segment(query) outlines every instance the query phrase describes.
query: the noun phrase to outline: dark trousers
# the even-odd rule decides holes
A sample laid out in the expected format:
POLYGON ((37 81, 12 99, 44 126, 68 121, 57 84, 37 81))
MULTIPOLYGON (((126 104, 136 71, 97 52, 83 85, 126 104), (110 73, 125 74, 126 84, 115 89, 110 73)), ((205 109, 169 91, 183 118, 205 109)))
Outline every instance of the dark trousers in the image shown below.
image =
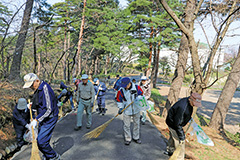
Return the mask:
POLYGON ((65 96, 65 100, 64 98, 63 103, 66 103, 68 100, 69 98, 72 109, 74 109, 73 97, 72 93, 71 95, 62 95, 62 93, 58 96, 58 100, 62 101, 61 100, 61 98, 65 96))
POLYGON ((18 147, 22 147, 25 143, 26 145, 26 143, 23 138, 24 133, 26 132, 27 128, 23 127, 25 126, 17 125, 15 124, 14 126, 16 134, 16 138, 18 147))
POLYGON ((43 122, 39 124, 39 127, 37 141, 39 149, 44 155, 47 158, 45 159, 49 159, 52 158, 56 156, 56 153, 50 145, 50 141, 52 134, 53 131, 58 119, 58 117, 53 117, 51 118, 50 118, 46 121, 43 122))
POLYGON ((98 107, 99 111, 105 112, 105 96, 99 96, 97 97, 98 107))

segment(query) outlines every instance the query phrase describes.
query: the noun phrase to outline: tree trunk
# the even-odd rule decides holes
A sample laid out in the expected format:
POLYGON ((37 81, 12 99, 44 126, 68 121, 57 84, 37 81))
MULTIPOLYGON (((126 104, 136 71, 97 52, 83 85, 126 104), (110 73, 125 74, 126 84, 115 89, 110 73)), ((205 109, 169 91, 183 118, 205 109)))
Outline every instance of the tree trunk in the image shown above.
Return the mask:
MULTIPOLYGON (((150 49, 149 54, 149 59, 148 66, 146 74, 147 77, 149 77, 150 73, 152 58, 152 54, 153 46, 151 41, 149 44, 149 51, 150 49)), ((154 38, 153 37, 153 35, 154 31, 152 26, 151 28, 150 39, 154 38)))
POLYGON ((37 51, 36 46, 36 29, 34 29, 33 41, 33 45, 34 51, 33 52, 34 60, 33 73, 36 73, 37 65, 38 65, 37 58, 37 53, 36 49, 37 51))
POLYGON ((155 67, 155 72, 154 76, 155 76, 153 83, 153 88, 157 88, 156 84, 157 82, 157 78, 159 66, 159 59, 160 51, 161 41, 158 42, 156 57, 155 58, 156 62, 155 63, 156 66, 155 67))
POLYGON ((81 56, 81 52, 80 54, 81 50, 81 45, 83 37, 83 33, 85 20, 85 14, 86 0, 84 0, 83 7, 82 20, 80 30, 79 37, 77 54, 77 58, 76 62, 78 62, 77 65, 78 63, 78 67, 76 67, 77 69, 77 75, 80 75, 82 71, 81 68, 81 62, 82 64, 81 56))
POLYGON ((64 54, 62 63, 63 65, 63 79, 66 80, 67 80, 67 76, 65 75, 67 75, 66 68, 67 70, 67 65, 66 61, 67 53, 66 54, 67 48, 67 20, 65 20, 64 36, 64 44, 63 48, 64 46, 63 51, 64 52, 66 53, 64 54))
MULTIPOLYGON (((178 53, 178 58, 174 75, 170 89, 168 94, 168 98, 165 105, 166 111, 165 109, 162 115, 164 117, 166 117, 167 113, 167 112, 173 104, 177 102, 178 100, 185 74, 185 70, 187 62, 188 56, 189 51, 188 40, 185 34, 183 32, 182 35, 178 53)), ((193 20, 194 14, 193 14, 196 8, 195 5, 195 3, 191 3, 188 1, 186 5, 185 12, 185 19, 184 24, 188 29, 193 30, 193 20)))
POLYGON ((14 51, 13 59, 10 71, 9 79, 11 80, 18 79, 20 80, 20 68, 22 56, 22 54, 24 46, 27 33, 30 19, 33 5, 34 0, 27 0, 22 21, 21 27, 18 38, 16 44, 15 53, 14 51))
POLYGON ((94 75, 97 75, 98 67, 98 59, 99 59, 98 55, 96 55, 96 59, 94 63, 94 75))
POLYGON ((227 80, 225 85, 219 98, 215 108, 213 112, 209 126, 210 127, 216 130, 218 130, 222 131, 224 128, 224 126, 226 115, 228 111, 229 106, 236 90, 238 84, 240 80, 240 47, 239 45, 238 55, 230 73, 227 80))

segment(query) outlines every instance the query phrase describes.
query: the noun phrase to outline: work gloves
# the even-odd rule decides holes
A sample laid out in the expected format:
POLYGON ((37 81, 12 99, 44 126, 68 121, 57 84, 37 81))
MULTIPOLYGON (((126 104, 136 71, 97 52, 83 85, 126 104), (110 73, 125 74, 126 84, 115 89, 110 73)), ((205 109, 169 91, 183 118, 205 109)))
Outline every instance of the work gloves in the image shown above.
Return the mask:
POLYGON ((63 105, 63 102, 59 101, 58 100, 57 106, 59 107, 63 105))
POLYGON ((29 130, 31 130, 31 125, 30 124, 26 124, 25 127, 29 130))
POLYGON ((31 120, 30 126, 33 126, 33 128, 36 128, 37 124, 37 120, 35 118, 32 122, 31 120))
POLYGON ((98 89, 100 90, 104 90, 103 89, 100 85, 98 89))
POLYGON ((119 108, 118 114, 122 114, 123 110, 123 108, 119 108))

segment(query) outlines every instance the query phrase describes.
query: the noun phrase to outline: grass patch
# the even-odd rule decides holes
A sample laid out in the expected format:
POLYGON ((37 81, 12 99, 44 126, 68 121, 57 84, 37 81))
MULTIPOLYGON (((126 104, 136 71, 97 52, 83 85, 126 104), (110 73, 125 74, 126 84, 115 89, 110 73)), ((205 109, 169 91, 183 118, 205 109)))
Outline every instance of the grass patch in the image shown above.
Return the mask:
POLYGON ((156 105, 161 106, 165 105, 166 99, 165 97, 161 96, 158 89, 153 88, 151 91, 151 97, 150 97, 154 102, 156 105))

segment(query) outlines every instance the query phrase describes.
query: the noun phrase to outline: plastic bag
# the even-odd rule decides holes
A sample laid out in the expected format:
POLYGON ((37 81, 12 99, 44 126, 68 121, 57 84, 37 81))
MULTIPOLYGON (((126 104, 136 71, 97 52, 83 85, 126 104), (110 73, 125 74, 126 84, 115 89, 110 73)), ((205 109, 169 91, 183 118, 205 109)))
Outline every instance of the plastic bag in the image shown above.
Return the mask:
POLYGON ((213 141, 209 138, 200 126, 192 119, 190 120, 194 122, 191 123, 190 121, 192 128, 193 126, 193 131, 189 134, 193 135, 195 131, 197 138, 198 142, 202 144, 210 146, 214 146, 214 145, 213 141))
POLYGON ((134 104, 135 106, 140 108, 140 110, 145 111, 149 109, 148 101, 146 100, 145 96, 139 96, 135 99, 134 104))
POLYGON ((151 112, 155 111, 154 106, 154 102, 153 102, 149 100, 147 101, 149 106, 149 107, 148 111, 151 112))
MULTIPOLYGON (((33 139, 32 132, 33 131, 28 130, 24 133, 23 138, 26 142, 27 142, 31 143, 33 139)), ((38 129, 36 128, 34 129, 34 133, 35 139, 36 139, 38 135, 38 129)))

